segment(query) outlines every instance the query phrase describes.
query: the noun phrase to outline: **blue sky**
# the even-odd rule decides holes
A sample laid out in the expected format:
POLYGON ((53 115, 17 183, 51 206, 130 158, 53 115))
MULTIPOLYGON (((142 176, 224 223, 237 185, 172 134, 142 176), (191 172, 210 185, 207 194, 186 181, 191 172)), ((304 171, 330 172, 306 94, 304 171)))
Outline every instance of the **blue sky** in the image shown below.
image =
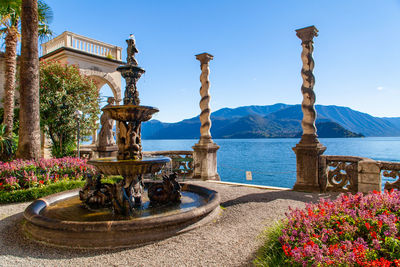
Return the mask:
MULTIPOLYGON (((346 106, 376 116, 400 116, 400 0, 338 0, 334 1, 312 0, 263 0, 170 0, 122 1, 84 0, 46 0, 55 13, 51 27, 57 35, 66 30, 105 42, 123 47, 125 59, 126 40, 131 32, 135 34, 137 46, 140 52, 137 56, 138 64, 147 71, 138 84, 142 104, 158 107, 160 111, 154 118, 168 123, 199 115, 200 66, 194 55, 205 51, 215 56, 210 63, 211 107, 213 111, 225 107, 235 107, 247 105, 265 105, 277 103, 299 104, 302 100, 301 88, 301 41, 295 36, 295 29, 315 25, 319 31, 319 36, 315 38, 314 54, 317 104, 346 106)), ((103 95, 112 95, 107 89, 102 88, 103 95)))

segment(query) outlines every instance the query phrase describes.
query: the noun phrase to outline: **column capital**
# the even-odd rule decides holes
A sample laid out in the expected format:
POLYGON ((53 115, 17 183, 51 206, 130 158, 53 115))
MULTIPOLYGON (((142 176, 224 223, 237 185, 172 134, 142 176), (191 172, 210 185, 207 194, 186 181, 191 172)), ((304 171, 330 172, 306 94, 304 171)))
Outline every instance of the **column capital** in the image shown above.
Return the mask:
POLYGON ((310 27, 300 28, 302 29, 297 29, 296 32, 297 37, 301 39, 304 42, 308 42, 313 40, 313 38, 318 36, 318 29, 314 26, 308 26, 310 27))
POLYGON ((203 53, 195 55, 197 60, 198 60, 202 63, 200 64, 208 64, 209 61, 213 59, 213 55, 212 55, 208 53, 203 53))

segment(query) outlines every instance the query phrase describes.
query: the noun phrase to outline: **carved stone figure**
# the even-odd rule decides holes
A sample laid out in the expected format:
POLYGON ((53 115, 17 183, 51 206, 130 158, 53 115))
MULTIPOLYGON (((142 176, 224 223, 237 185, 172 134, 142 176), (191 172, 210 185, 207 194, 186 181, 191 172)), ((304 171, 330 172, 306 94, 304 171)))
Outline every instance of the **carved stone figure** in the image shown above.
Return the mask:
POLYGON ((168 176, 164 175, 162 183, 154 184, 148 188, 148 196, 150 200, 151 205, 160 205, 172 203, 179 203, 181 196, 180 191, 181 187, 177 181, 176 182, 177 174, 173 173, 168 176))
POLYGON ((95 181, 92 175, 87 175, 86 183, 84 187, 79 191, 80 200, 84 202, 87 207, 91 209, 95 209, 103 207, 110 207, 112 206, 114 194, 113 195, 115 185, 107 183, 101 183, 102 175, 97 175, 95 181))
MULTIPOLYGON (((101 127, 101 129, 99 135, 99 141, 98 146, 103 148, 108 146, 112 146, 115 145, 114 134, 113 129, 114 121, 111 117, 108 111, 104 111, 100 119, 101 127)), ((108 105, 104 106, 107 107, 115 104, 115 97, 110 97, 107 99, 108 105)))
POLYGON ((126 122, 120 121, 118 125, 119 126, 118 147, 118 154, 117 158, 122 160, 123 159, 142 159, 142 154, 141 149, 142 151, 141 140, 141 125, 136 122, 126 122))
POLYGON ((127 40, 126 41, 128 45, 127 52, 127 61, 128 65, 133 65, 137 66, 138 64, 138 63, 135 58, 135 54, 139 52, 136 47, 134 35, 132 34, 131 34, 129 39, 127 40))

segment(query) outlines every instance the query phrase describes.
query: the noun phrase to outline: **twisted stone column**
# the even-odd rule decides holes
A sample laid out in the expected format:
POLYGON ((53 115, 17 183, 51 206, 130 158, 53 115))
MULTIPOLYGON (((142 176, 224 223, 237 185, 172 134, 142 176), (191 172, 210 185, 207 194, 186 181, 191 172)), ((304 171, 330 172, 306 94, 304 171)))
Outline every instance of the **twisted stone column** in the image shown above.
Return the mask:
POLYGON ((303 116, 302 125, 303 133, 300 142, 293 149, 296 154, 297 168, 297 179, 293 190, 310 191, 320 191, 320 157, 327 148, 320 144, 316 134, 317 130, 315 125, 316 117, 316 111, 314 106, 316 98, 314 91, 315 78, 312 72, 314 68, 314 61, 312 57, 313 49, 313 38, 318 36, 318 30, 313 26, 308 27, 296 30, 296 34, 302 41, 302 50, 301 57, 303 65, 302 67, 301 74, 303 81, 301 88, 301 91, 303 95, 302 108, 303 116))
POLYGON ((209 75, 210 72, 209 67, 209 61, 213 59, 213 56, 207 53, 196 55, 196 59, 200 61, 201 65, 201 72, 200 79, 201 83, 200 94, 201 95, 200 106, 201 111, 200 116, 201 125, 200 130, 200 143, 208 143, 212 142, 210 130, 211 126, 210 111, 210 106, 209 101, 210 103, 209 86, 210 88, 209 75))
POLYGON ((312 55, 314 47, 313 46, 313 38, 318 35, 318 30, 313 26, 297 30, 296 29, 297 35, 302 41, 302 50, 301 57, 303 65, 302 67, 301 74, 303 81, 303 83, 301 87, 301 91, 303 95, 302 108, 303 115, 302 126, 303 131, 302 142, 315 142, 316 134, 316 129, 315 125, 316 117, 316 113, 314 105, 315 103, 315 94, 313 89, 315 82, 315 78, 312 72, 314 68, 314 61, 312 55))
POLYGON ((196 178, 204 180, 220 180, 217 170, 217 158, 216 153, 219 148, 219 146, 213 143, 210 131, 211 125, 210 112, 210 100, 209 89, 210 85, 209 78, 209 61, 213 59, 213 56, 207 53, 204 53, 196 55, 196 59, 200 61, 201 71, 200 79, 201 83, 200 94, 201 95, 200 106, 201 111, 200 116, 201 127, 200 128, 200 138, 199 142, 193 146, 194 152, 193 156, 194 158, 194 171, 193 178, 196 178))

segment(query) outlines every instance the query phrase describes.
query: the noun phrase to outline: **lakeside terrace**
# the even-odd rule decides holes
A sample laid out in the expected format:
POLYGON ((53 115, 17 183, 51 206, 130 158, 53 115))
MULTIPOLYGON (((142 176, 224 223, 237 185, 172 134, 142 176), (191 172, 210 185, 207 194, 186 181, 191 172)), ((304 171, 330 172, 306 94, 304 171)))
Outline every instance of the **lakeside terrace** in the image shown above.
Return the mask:
MULTIPOLYGON (((0 240, 3 262, 7 265, 44 265, 56 263, 62 265, 94 265, 99 260, 106 264, 133 264, 150 266, 167 265, 185 265, 189 264, 193 266, 214 265, 218 266, 225 265, 241 266, 251 264, 261 240, 257 239, 261 231, 283 217, 289 206, 294 207, 303 207, 304 203, 316 201, 320 197, 335 197, 337 192, 346 191, 353 192, 380 189, 381 176, 396 178, 399 174, 399 164, 388 162, 374 161, 366 158, 346 156, 326 156, 322 154, 325 150, 316 137, 316 128, 307 129, 303 127, 304 133, 298 146, 294 149, 297 155, 297 182, 295 186, 295 190, 312 191, 337 191, 328 194, 296 192, 292 190, 244 187, 237 184, 229 184, 212 181, 191 181, 191 183, 205 185, 221 193, 222 200, 221 205, 224 209, 219 219, 205 227, 155 243, 127 250, 96 251, 60 249, 45 246, 39 248, 20 232, 17 222, 20 221, 26 203, 0 206, 0 210, 2 218, 0 240), (148 262, 148 254, 153 253, 155 248, 161 256, 148 262), (12 238, 8 233, 13 233, 12 238)), ((306 124, 315 123, 315 116, 310 108, 308 116, 305 111, 306 124)), ((187 171, 195 173, 197 157, 193 156, 194 168, 187 167, 187 171)), ((203 166, 210 166, 216 170, 214 163, 207 160, 203 166)), ((305 90, 309 94, 313 94, 312 85, 305 90)), ((394 187, 398 186, 397 182, 387 185, 394 187)), ((203 140, 212 139, 202 134, 203 140)), ((306 53, 308 64, 311 55, 306 53)), ((305 80, 314 80, 308 76, 305 80)), ((186 162, 179 160, 175 159, 175 162, 186 162)), ((200 179, 207 180, 200 175, 200 179)), ((189 164, 191 160, 185 160, 189 164)), ((201 132, 207 134, 206 130, 201 132)))
POLYGON ((243 186, 215 181, 190 181, 192 183, 210 188, 219 192, 223 209, 218 219, 204 226, 182 234, 160 241, 146 245, 131 248, 106 250, 86 250, 51 247, 43 244, 39 246, 22 233, 20 223, 23 217, 23 211, 30 203, 24 203, 0 205, 0 261, 3 266, 88 266, 97 265, 100 261, 103 265, 118 266, 132 265, 137 266, 251 266, 257 252, 263 241, 261 234, 265 228, 274 225, 276 221, 284 218, 289 206, 293 208, 303 208, 306 202, 316 202, 321 197, 336 197, 337 193, 326 194, 297 192, 292 190, 281 190, 243 186), (149 257, 149 255, 157 255, 157 257, 149 257))

